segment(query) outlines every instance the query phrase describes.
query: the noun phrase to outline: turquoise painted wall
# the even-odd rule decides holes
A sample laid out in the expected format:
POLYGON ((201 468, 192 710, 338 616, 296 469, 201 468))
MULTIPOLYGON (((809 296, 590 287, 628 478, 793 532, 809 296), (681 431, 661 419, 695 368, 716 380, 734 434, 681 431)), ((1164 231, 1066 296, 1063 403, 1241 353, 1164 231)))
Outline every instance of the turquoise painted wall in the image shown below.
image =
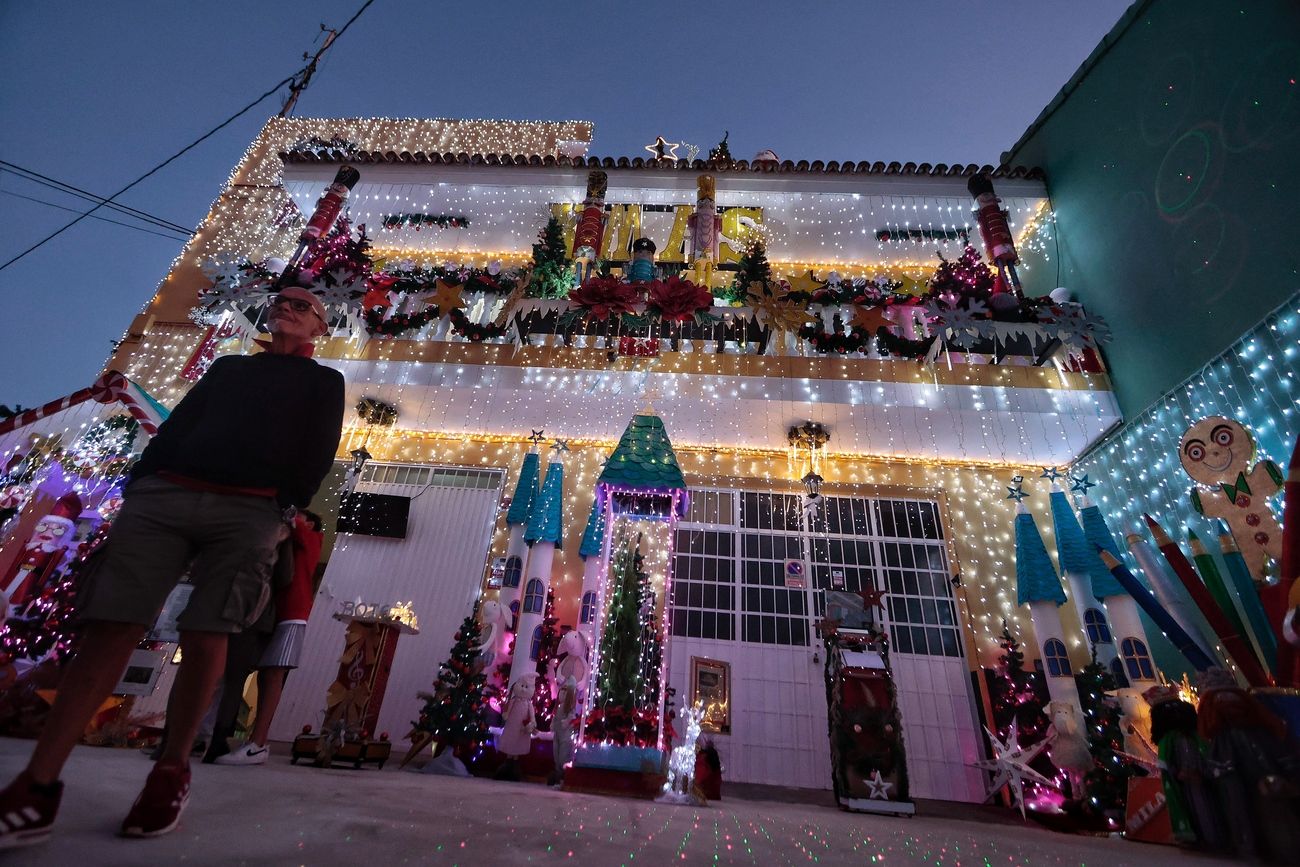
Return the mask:
POLYGON ((1292 0, 1149 0, 1135 4, 1057 99, 1002 161, 1044 168, 1057 222, 1050 263, 1028 261, 1027 290, 1037 296, 1061 284, 1107 320, 1115 337, 1106 350, 1120 405, 1127 417, 1140 412, 1233 343, 1265 315, 1300 289, 1300 82, 1300 5, 1292 0))

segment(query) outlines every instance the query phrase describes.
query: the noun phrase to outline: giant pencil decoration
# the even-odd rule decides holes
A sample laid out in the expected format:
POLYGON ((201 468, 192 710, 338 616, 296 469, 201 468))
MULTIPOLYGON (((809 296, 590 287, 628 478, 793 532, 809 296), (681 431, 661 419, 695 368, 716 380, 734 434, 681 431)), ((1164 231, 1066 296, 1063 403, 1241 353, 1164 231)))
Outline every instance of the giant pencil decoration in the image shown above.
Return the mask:
POLYGON ((1099 547, 1099 555, 1111 573, 1157 625, 1194 668, 1203 671, 1215 666, 1215 661, 1207 655, 1140 581, 1118 560, 1109 552, 1099 547))
MULTIPOLYGON (((1245 618, 1225 584, 1216 562, 1196 533, 1188 530, 1189 545, 1195 567, 1207 589, 1220 609, 1227 617, 1234 631, 1239 635, 1250 640, 1249 632, 1245 624, 1245 618)), ((1253 650, 1258 651, 1258 644, 1250 641, 1253 650)), ((1263 662, 1262 656, 1256 651, 1256 659, 1263 662)))
POLYGON ((1161 605, 1193 640, 1207 657, 1215 658, 1214 643, 1207 639, 1201 623, 1202 619, 1181 589, 1178 581, 1170 575, 1164 562, 1145 539, 1136 533, 1126 535, 1126 543, 1133 558, 1146 577, 1155 596, 1161 605))
POLYGON ((1271 685, 1272 679, 1262 668, 1246 641, 1235 631, 1227 617, 1214 601, 1190 563, 1177 545, 1151 516, 1144 514, 1144 518, 1160 551, 1213 629, 1223 646, 1232 657, 1251 686, 1259 687, 1271 685))
POLYGON ((1276 679, 1278 650, 1276 638, 1270 626, 1248 567, 1233 537, 1225 525, 1221 525, 1219 544, 1234 594, 1241 605, 1246 621, 1262 654, 1265 663, 1274 673, 1276 679))

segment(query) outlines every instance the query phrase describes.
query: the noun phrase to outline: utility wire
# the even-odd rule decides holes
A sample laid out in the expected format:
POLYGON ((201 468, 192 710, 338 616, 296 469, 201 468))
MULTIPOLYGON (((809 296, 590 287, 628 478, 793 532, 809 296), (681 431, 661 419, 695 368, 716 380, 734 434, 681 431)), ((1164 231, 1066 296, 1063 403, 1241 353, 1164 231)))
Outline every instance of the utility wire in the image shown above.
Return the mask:
POLYGON ((103 197, 62 181, 0 159, 0 175, 6 170, 17 177, 84 199, 102 204, 108 208, 156 226, 180 232, 188 236, 193 234, 193 230, 173 222, 141 210, 115 202, 111 202, 103 197))
MULTIPOLYGON (((131 189, 226 127, 287 85, 292 84, 305 69, 276 83, 273 87, 218 125, 179 151, 105 199, 60 228, 0 265, 2 271, 89 216, 109 202, 131 189)), ((338 32, 335 41, 344 34, 347 30, 375 0, 367 0, 338 32)))
MULTIPOLYGON (((173 233, 156 231, 134 224, 124 222, 96 215, 90 215, 89 218, 121 226, 130 229, 178 241, 187 241, 190 234, 180 237, 173 233)), ((0 190, 0 195, 5 195, 44 205, 64 211, 75 213, 82 213, 77 209, 64 206, 33 197, 6 190, 0 190)))

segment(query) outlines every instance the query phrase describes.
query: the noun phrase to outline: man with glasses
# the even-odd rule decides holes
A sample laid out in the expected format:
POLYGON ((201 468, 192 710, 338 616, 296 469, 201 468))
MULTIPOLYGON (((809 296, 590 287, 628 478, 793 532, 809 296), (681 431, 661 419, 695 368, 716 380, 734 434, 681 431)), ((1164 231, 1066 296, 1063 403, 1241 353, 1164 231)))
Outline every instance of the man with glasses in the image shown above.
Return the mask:
POLYGON ((189 794, 189 750, 225 662, 228 636, 256 622, 271 595, 270 576, 278 548, 297 509, 307 506, 331 467, 340 441, 344 404, 343 375, 312 360, 313 341, 327 331, 325 307, 308 290, 290 286, 272 298, 268 318, 269 338, 258 355, 219 357, 171 413, 132 470, 123 505, 106 542, 89 565, 78 609, 85 624, 80 650, 67 667, 55 701, 27 768, 0 794, 0 850, 48 839, 62 792, 59 773, 85 727, 116 684, 134 650, 187 566, 195 589, 178 621, 182 658, 169 705, 168 742, 120 830, 125 837, 154 837, 175 829, 189 794))

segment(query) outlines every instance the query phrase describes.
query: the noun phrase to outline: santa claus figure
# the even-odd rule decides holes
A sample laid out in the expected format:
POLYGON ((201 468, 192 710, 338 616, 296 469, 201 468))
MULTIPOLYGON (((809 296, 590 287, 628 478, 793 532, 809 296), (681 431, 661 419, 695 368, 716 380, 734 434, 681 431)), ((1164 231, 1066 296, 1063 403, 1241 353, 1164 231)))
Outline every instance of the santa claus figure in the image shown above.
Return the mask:
POLYGON ((61 562, 67 549, 74 543, 75 523, 84 506, 75 492, 69 492, 57 501, 53 510, 38 521, 20 556, 9 568, 0 581, 0 586, 11 605, 22 604, 32 588, 40 586, 45 579, 61 562))

